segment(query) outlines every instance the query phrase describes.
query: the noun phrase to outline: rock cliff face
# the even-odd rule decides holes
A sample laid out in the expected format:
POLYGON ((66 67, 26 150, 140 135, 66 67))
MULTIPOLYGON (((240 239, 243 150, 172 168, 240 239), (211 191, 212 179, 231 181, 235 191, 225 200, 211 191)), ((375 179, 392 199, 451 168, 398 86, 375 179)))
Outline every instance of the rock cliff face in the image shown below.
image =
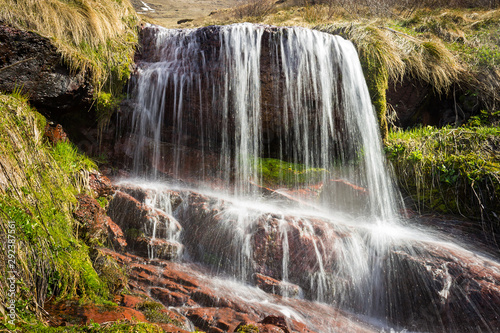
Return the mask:
POLYGON ((77 110, 88 109, 92 100, 93 87, 85 76, 79 73, 75 73, 65 64, 61 55, 48 39, 34 33, 13 28, 0 23, 0 90, 6 92, 19 91, 28 95, 31 104, 50 119, 57 119, 66 113, 77 110))

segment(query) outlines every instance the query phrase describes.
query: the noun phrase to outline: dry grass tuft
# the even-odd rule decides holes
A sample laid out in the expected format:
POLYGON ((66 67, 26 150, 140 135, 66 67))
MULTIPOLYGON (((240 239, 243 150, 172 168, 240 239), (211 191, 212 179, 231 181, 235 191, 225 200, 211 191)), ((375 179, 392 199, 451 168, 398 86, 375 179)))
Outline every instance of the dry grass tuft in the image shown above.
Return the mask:
POLYGON ((0 20, 17 28, 31 30, 51 39, 74 70, 78 70, 91 73, 99 88, 108 79, 110 67, 124 61, 123 54, 131 59, 136 44, 135 29, 137 18, 133 8, 128 0, 108 0, 104 1, 92 0, 15 0, 0 0, 0 20))
POLYGON ((241 19, 251 17, 255 19, 258 19, 268 15, 275 11, 276 7, 275 1, 271 0, 246 0, 243 4, 234 8, 233 12, 235 16, 241 19))

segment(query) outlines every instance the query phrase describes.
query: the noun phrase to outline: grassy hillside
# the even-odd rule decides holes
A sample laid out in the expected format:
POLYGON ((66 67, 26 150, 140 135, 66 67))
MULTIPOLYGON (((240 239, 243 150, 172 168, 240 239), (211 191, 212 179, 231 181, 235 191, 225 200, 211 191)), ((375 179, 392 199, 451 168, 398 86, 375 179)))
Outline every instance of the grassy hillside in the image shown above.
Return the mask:
MULTIPOLYGON (((7 95, 0 92, 0 234, 1 241, 0 260, 0 317, 4 318, 4 324, 11 329, 8 315, 15 312, 17 323, 43 317, 42 307, 46 300, 78 297, 83 302, 107 302, 109 294, 107 283, 99 277, 92 264, 89 254, 89 248, 77 235, 78 226, 72 215, 77 205, 75 195, 88 192, 88 176, 90 171, 96 169, 94 162, 79 154, 71 143, 61 142, 54 146, 45 142, 42 136, 46 119, 30 107, 25 96, 18 93, 7 95)), ((81 72, 90 77, 95 89, 96 106, 101 123, 105 122, 120 96, 124 85, 130 74, 137 42, 137 16, 128 0, 109 0, 105 1, 89 0, 0 0, 0 21, 18 28, 35 32, 50 39, 62 54, 64 60, 72 70, 81 72)))
POLYGON ((69 143, 61 142, 54 147, 43 141, 42 135, 46 120, 28 105, 26 98, 16 94, 8 95, 0 94, 0 168, 0 236, 1 240, 0 263, 0 311, 4 316, 10 312, 8 305, 15 299, 15 311, 20 318, 27 318, 34 314, 39 314, 45 300, 51 297, 79 296, 84 298, 95 299, 107 296, 107 290, 93 269, 88 253, 88 247, 75 236, 75 223, 72 214, 76 206, 75 195, 86 190, 87 173, 96 167, 93 162, 76 152, 75 148, 69 143))

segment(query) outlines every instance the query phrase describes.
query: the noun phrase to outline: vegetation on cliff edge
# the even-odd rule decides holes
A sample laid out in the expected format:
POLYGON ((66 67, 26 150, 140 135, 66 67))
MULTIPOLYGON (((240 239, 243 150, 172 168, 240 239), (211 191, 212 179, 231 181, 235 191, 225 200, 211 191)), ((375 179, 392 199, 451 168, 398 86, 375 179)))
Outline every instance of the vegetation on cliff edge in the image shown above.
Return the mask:
POLYGON ((404 131, 396 131, 390 132, 387 143, 386 152, 388 159, 392 162, 399 185, 413 200, 416 209, 421 212, 436 211, 443 213, 450 213, 470 218, 491 222, 486 231, 500 232, 500 126, 478 126, 479 117, 474 117, 467 126, 456 128, 448 127, 440 129, 432 127, 422 127, 404 131))
POLYGON ((20 29, 32 31, 50 39, 60 52, 72 70, 83 73, 91 78, 95 89, 97 117, 101 125, 105 125, 109 119, 121 96, 123 87, 130 75, 138 39, 137 27, 138 17, 129 0, 47 0, 43 1, 35 0, 0 0, 0 21, 20 29))
POLYGON ((17 94, 10 95, 0 94, 0 169, 0 306, 0 313, 8 321, 7 315, 14 310, 8 309, 8 305, 13 304, 17 316, 16 320, 29 318, 34 314, 40 314, 45 301, 50 298, 75 297, 91 300, 105 299, 108 294, 107 286, 99 277, 92 265, 89 255, 89 249, 76 235, 76 223, 72 215, 77 203, 74 195, 88 190, 88 172, 96 167, 92 161, 77 153, 75 147, 65 141, 54 146, 44 141, 42 136, 46 119, 28 106, 26 98, 17 94))

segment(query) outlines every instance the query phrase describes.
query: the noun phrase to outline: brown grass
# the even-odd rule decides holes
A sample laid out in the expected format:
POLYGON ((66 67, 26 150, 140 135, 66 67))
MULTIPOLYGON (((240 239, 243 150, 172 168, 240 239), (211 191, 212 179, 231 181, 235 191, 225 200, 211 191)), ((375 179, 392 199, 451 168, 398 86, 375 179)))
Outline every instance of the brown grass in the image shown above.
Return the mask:
POLYGON ((130 56, 135 47, 134 29, 137 19, 134 9, 128 0, 72 0, 0 0, 0 20, 17 28, 31 30, 51 39, 58 48, 74 70, 90 71, 96 82, 103 83, 107 78, 109 64, 113 64, 121 55, 112 54, 121 50, 130 56))

